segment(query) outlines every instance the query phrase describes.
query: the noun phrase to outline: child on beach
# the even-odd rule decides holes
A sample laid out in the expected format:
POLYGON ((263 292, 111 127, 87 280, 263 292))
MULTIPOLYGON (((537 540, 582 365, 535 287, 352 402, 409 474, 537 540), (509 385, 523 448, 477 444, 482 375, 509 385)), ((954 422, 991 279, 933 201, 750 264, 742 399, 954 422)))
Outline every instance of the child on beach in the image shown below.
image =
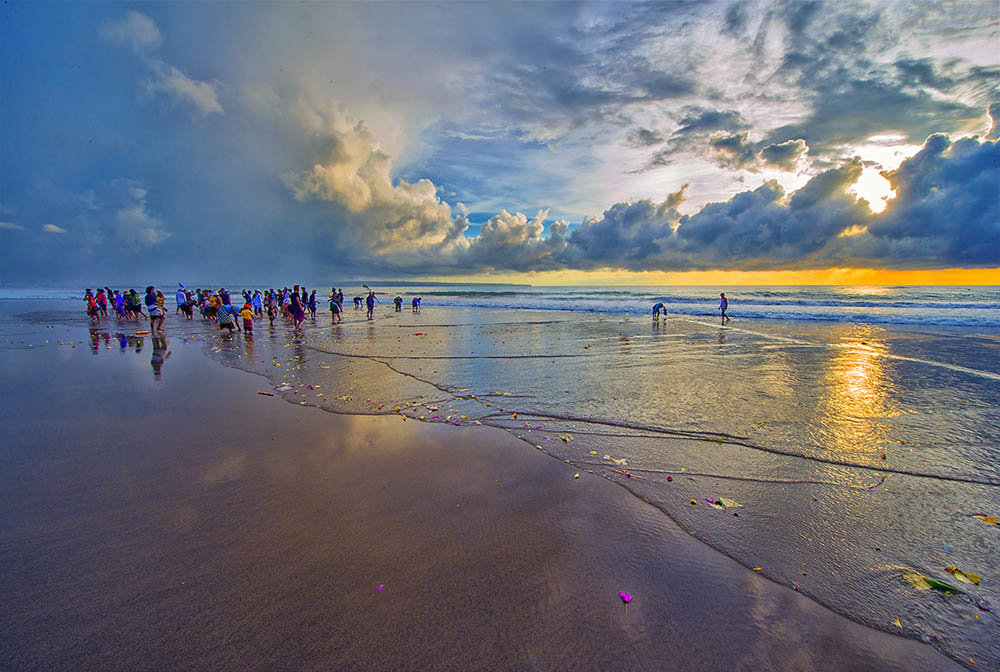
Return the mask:
POLYGON ((243 330, 246 335, 252 336, 253 330, 253 322, 254 314, 250 304, 246 302, 240 312, 240 316, 243 321, 243 330))

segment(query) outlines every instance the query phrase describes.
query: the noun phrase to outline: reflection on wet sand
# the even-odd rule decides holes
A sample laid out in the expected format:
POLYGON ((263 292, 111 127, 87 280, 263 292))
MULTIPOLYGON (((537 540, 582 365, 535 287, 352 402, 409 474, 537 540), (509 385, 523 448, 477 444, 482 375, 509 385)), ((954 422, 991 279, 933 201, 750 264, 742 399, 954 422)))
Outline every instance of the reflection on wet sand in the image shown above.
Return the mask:
POLYGON ((884 355, 888 350, 870 327, 858 327, 839 347, 825 368, 825 393, 820 401, 821 423, 832 441, 827 449, 846 458, 861 453, 878 452, 888 439, 888 428, 884 420, 901 414, 894 400, 894 388, 884 369, 884 355))

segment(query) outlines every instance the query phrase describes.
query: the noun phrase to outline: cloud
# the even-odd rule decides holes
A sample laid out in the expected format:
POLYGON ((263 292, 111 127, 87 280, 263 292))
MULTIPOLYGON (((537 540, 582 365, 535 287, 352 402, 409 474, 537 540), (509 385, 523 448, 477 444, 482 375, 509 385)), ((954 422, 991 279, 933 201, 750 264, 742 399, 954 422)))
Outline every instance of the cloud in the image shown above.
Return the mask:
POLYGON ((177 68, 161 61, 155 61, 150 64, 152 76, 145 84, 145 88, 148 93, 163 93, 172 101, 193 106, 203 117, 213 114, 223 115, 224 111, 218 99, 219 87, 215 84, 193 79, 177 68))
POLYGON ((799 170, 805 167, 806 159, 809 149, 804 140, 796 139, 774 144, 756 143, 750 141, 746 132, 716 135, 708 141, 708 155, 711 160, 721 167, 757 172, 765 168, 773 168, 790 172, 799 170))
POLYGON ((108 20, 102 23, 99 29, 102 36, 110 40, 130 47, 139 54, 161 47, 162 37, 155 23, 147 16, 135 11, 129 10, 122 18, 115 20, 108 20))
POLYGON ((866 234, 850 238, 850 255, 855 258, 887 262, 896 267, 986 267, 1000 265, 1000 191, 995 186, 1000 183, 1000 143, 995 140, 980 141, 975 138, 966 138, 953 142, 944 134, 929 137, 920 152, 900 165, 897 170, 884 173, 898 194, 884 215, 872 219, 866 234))
POLYGON ((549 211, 540 211, 530 220, 522 213, 511 214, 504 210, 490 218, 481 228, 479 236, 472 239, 467 249, 461 252, 456 262, 463 267, 470 267, 483 270, 508 269, 520 271, 538 270, 556 267, 552 262, 553 257, 564 249, 568 223, 564 221, 551 223, 548 237, 543 237, 544 223, 549 211))
POLYGON ((630 145, 634 147, 644 147, 662 144, 666 139, 659 131, 643 128, 638 128, 630 130, 627 137, 630 145))
MULTIPOLYGON (((1000 183, 997 143, 970 138, 953 143, 944 135, 931 136, 922 150, 886 176, 898 193, 885 213, 876 215, 848 189, 860 178, 865 165, 858 157, 816 174, 800 189, 789 193, 774 179, 689 214, 681 214, 688 184, 659 203, 648 199, 617 203, 574 227, 561 220, 545 224, 550 212, 545 208, 532 217, 502 209, 482 224, 477 236, 470 236, 466 209, 441 200, 431 180, 404 181, 392 179, 392 158, 382 150, 369 128, 338 105, 318 108, 299 100, 288 107, 299 126, 321 149, 311 169, 287 172, 283 180, 297 201, 322 205, 335 225, 334 241, 374 267, 428 273, 616 268, 635 271, 713 269, 821 268, 866 263, 890 267, 936 267, 942 265, 985 265, 1000 263, 997 228, 1000 221, 1000 200, 991 184, 1000 183)), ((716 160, 754 172, 768 167, 793 170, 801 166, 810 149, 802 138, 771 144, 753 143, 744 131, 711 136, 709 143, 716 160)), ((693 129, 740 123, 735 115, 689 115, 686 125, 693 129)))
POLYGON ((730 5, 725 11, 722 32, 735 37, 742 35, 746 30, 748 22, 747 2, 737 1, 730 5))
POLYGON ((300 99, 292 107, 293 113, 322 149, 311 169, 286 172, 282 178, 298 201, 320 200, 338 206, 341 224, 338 231, 340 238, 377 256, 390 255, 398 251, 436 250, 456 241, 456 223, 452 219, 450 206, 438 198, 435 185, 425 178, 412 183, 391 178, 392 160, 379 146, 366 124, 355 120, 340 106, 317 108, 300 99))
MULTIPOLYGON (((18 212, 0 217, 33 232, 7 236, 8 241, 34 240, 83 264, 98 265, 111 245, 165 252, 130 256, 203 268, 214 259, 197 244, 207 236, 229 235, 241 256, 268 248, 275 269, 355 268, 394 274, 589 268, 659 269, 761 266, 847 263, 857 259, 933 266, 969 247, 961 231, 928 216, 952 204, 984 241, 992 231, 969 204, 993 212, 948 175, 974 147, 952 142, 894 176, 904 190, 876 217, 844 188, 856 171, 854 154, 891 169, 937 130, 997 138, 998 92, 993 13, 985 3, 942 8, 926 2, 885 4, 724 1, 637 4, 319 4, 302 11, 281 3, 244 5, 235 15, 190 4, 149 5, 148 16, 122 8, 98 13, 114 19, 49 39, 52 7, 12 15, 16 44, 30 68, 15 69, 0 94, 24 100, 0 138, 14 148, 2 176, 18 212), (175 107, 174 114, 137 114, 127 99, 138 83, 145 106, 175 107), (75 193, 58 200, 31 187, 42 174, 75 193), (96 37, 108 53, 97 60, 80 59, 96 37), (44 221, 64 226, 72 235, 41 235, 44 221), (890 139, 871 153, 873 134, 890 139), (48 136, 47 152, 29 140, 48 136)), ((0 266, 47 267, 21 242, 0 266)), ((65 6, 68 27, 94 16, 84 5, 65 6)), ((971 186, 986 168, 968 157, 962 174, 971 186)), ((968 259, 982 259, 985 252, 969 248, 968 259)))
POLYGON ((730 131, 737 131, 750 127, 737 110, 718 110, 693 107, 685 110, 684 116, 680 120, 680 126, 674 134, 681 135, 688 135, 699 132, 723 130, 730 131))
POLYGON ((110 217, 105 213, 105 222, 107 227, 113 234, 115 241, 127 250, 141 250, 155 245, 167 239, 171 235, 163 228, 164 222, 150 213, 147 204, 147 190, 139 183, 133 180, 118 180, 109 185, 105 191, 104 198, 109 205, 110 217))
POLYGON ((150 71, 150 78, 144 82, 144 90, 150 94, 162 93, 174 102, 190 105, 203 117, 213 114, 224 114, 223 108, 218 99, 220 87, 214 83, 194 79, 176 67, 152 56, 151 53, 162 45, 162 36, 154 21, 146 15, 130 10, 122 19, 105 21, 99 28, 101 35, 114 42, 131 47, 139 56, 150 71))
POLYGON ((986 138, 995 140, 1000 138, 1000 102, 992 102, 988 109, 989 116, 991 120, 991 128, 986 138))
POLYGON ((284 104, 281 98, 270 85, 262 83, 245 84, 240 89, 240 98, 244 105, 256 113, 268 116, 277 116, 281 114, 284 104))
POLYGON ((752 168, 757 159, 754 144, 749 141, 747 132, 717 135, 708 142, 709 155, 718 165, 729 168, 752 168))
MULTIPOLYGON (((777 144, 793 139, 804 139, 813 158, 820 158, 828 165, 850 157, 851 148, 873 135, 901 133, 909 144, 919 144, 929 135, 939 132, 957 133, 976 132, 982 125, 981 109, 997 96, 998 67, 979 65, 966 58, 942 58, 940 54, 951 27, 966 41, 976 33, 974 16, 980 9, 970 7, 969 16, 958 16, 925 4, 914 3, 896 8, 837 6, 812 2, 777 5, 772 14, 785 27, 779 67, 757 81, 773 92, 784 91, 786 95, 804 105, 804 113, 793 120, 768 129, 763 135, 764 144, 777 144), (933 56, 913 57, 906 52, 915 45, 932 45, 923 51, 939 52, 933 56), (816 19, 819 6, 823 7, 822 22, 816 19)), ((773 42, 780 34, 774 23, 765 22, 758 37, 761 44, 773 42)))
POLYGON ((589 269, 605 267, 646 268, 652 260, 660 259, 670 246, 675 227, 681 216, 677 208, 684 200, 686 185, 659 204, 646 199, 635 203, 617 203, 606 210, 601 216, 589 219, 567 237, 567 247, 561 258, 568 268, 589 269))
POLYGON ((81 242, 76 242, 74 252, 77 257, 88 260, 108 243, 112 243, 118 249, 129 252, 145 250, 167 239, 171 235, 165 230, 163 220, 151 213, 147 202, 149 191, 140 181, 129 179, 116 179, 100 183, 84 194, 73 193, 45 181, 36 187, 48 207, 35 213, 37 218, 54 219, 64 225, 45 224, 42 228, 46 233, 66 233, 68 227, 78 234, 81 242))
POLYGON ((700 155, 706 153, 719 165, 726 167, 740 167, 753 160, 754 149, 748 144, 746 131, 750 126, 737 110, 721 110, 695 106, 688 106, 682 110, 677 129, 672 133, 666 146, 654 154, 644 170, 653 167, 671 165, 677 155, 700 155))
POLYGON ((606 267, 642 271, 651 270, 817 268, 860 265, 894 268, 989 267, 1000 265, 1000 192, 994 186, 1000 182, 1000 142, 967 138, 952 142, 945 134, 928 137, 921 150, 895 170, 883 173, 898 194, 883 214, 873 214, 863 200, 858 200, 847 190, 860 176, 864 165, 858 158, 817 174, 802 189, 788 194, 774 179, 722 202, 708 204, 695 214, 680 216, 676 208, 684 201, 682 192, 662 202, 619 203, 569 233, 565 250, 550 261, 565 268, 586 269, 606 267))
POLYGON ((804 140, 798 139, 763 147, 757 156, 765 163, 783 170, 792 171, 799 167, 802 159, 807 153, 809 149, 804 140))
POLYGON ((23 226, 15 223, 0 221, 0 229, 9 230, 23 230, 26 228, 23 226))

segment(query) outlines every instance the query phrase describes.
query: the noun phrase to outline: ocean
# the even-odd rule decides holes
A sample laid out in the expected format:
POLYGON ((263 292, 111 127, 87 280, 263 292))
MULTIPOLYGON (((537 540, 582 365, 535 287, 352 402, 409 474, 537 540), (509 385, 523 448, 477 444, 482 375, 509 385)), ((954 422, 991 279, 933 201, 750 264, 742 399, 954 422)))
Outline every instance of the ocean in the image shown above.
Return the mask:
MULTIPOLYGON (((282 322, 259 321, 253 337, 221 335, 213 323, 181 320, 168 311, 166 338, 199 344, 212 360, 259 375, 257 386, 292 402, 338 413, 396 414, 414 421, 486 426, 505 430, 575 469, 614 481, 669 516, 700 540, 754 570, 868 626, 923 640, 958 661, 976 660, 976 668, 1000 669, 1000 633, 995 614, 1000 605, 1000 528, 994 524, 1000 505, 1000 287, 532 287, 512 285, 371 285, 381 301, 370 321, 350 303, 363 288, 345 285, 345 322, 332 325, 325 298, 299 335, 282 322), (722 325, 717 311, 719 291, 727 291, 731 321, 722 325), (651 307, 662 300, 668 317, 653 320, 651 307), (405 300, 402 312, 393 311, 391 298, 398 294, 405 300), (419 313, 409 307, 413 296, 423 298, 419 313)), ((0 291, 20 307, 13 311, 21 321, 45 320, 86 327, 82 306, 63 300, 81 291, 0 291)), ((112 320, 91 329, 90 347, 134 351, 136 323, 123 327, 112 320)), ((158 375, 169 376, 169 361, 158 375)))

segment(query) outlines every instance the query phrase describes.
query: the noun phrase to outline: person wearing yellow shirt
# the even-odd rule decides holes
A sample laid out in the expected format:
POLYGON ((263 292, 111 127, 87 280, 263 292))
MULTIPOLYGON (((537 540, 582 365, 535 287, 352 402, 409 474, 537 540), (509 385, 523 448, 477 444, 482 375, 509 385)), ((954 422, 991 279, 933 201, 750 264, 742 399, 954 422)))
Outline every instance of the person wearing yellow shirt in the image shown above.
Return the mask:
POLYGON ((249 303, 243 305, 243 307, 239 314, 243 321, 243 330, 246 335, 252 335, 253 331, 253 322, 254 314, 249 303))

